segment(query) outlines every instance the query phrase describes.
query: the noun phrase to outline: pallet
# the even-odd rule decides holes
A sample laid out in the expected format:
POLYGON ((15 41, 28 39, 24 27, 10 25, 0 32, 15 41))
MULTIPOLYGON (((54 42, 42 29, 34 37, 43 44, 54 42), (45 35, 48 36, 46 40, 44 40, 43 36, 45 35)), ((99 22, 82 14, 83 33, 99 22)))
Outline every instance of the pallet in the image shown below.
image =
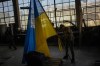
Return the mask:
POLYGON ((51 58, 45 62, 44 66, 61 66, 62 64, 62 59, 58 58, 51 58))

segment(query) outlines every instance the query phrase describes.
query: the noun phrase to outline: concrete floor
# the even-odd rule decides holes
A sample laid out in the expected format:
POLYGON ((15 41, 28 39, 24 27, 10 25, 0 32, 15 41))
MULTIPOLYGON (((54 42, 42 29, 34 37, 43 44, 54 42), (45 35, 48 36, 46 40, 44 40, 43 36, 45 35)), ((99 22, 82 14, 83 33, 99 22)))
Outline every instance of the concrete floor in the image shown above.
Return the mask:
MULTIPOLYGON (((76 49, 75 47, 75 55, 76 61, 75 59, 76 63, 75 64, 71 64, 70 61, 70 59, 66 61, 65 60, 61 66, 95 66, 95 62, 96 60, 100 60, 100 49, 96 47, 83 47, 80 49, 76 49)), ((26 65, 21 63, 23 54, 23 46, 19 46, 18 45, 17 50, 10 49, 6 46, 0 46, 0 66, 24 66, 26 65)), ((59 50, 57 46, 49 46, 50 52, 52 57, 55 58, 63 58, 64 54, 65 54, 64 49, 61 53, 59 50)))

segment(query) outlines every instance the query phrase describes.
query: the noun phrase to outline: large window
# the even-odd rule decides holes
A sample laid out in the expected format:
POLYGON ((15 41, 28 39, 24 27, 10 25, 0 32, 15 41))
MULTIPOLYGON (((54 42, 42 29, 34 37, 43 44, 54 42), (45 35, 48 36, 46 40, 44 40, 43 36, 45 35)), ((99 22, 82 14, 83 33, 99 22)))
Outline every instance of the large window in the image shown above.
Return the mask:
POLYGON ((12 0, 8 1, 2 2, 0 2, 0 24, 7 24, 8 25, 10 23, 14 23, 15 22, 14 19, 14 14, 13 7, 12 0))
POLYGON ((90 27, 92 26, 96 26, 100 25, 100 0, 86 0, 81 2, 83 11, 83 17, 85 20, 86 25, 90 27))
MULTIPOLYGON (((74 23, 75 25, 76 23, 76 15, 75 4, 75 0, 55 0, 56 8, 57 8, 56 13, 57 20, 55 23, 55 19, 54 4, 54 0, 40 0, 40 1, 48 16, 51 21, 52 23, 53 21, 55 28, 57 23, 58 28, 60 24, 65 23, 67 23, 64 21, 70 21, 74 23)), ((81 0, 81 2, 82 6, 81 4, 82 9, 83 17, 85 20, 86 25, 89 26, 96 26, 100 25, 100 0, 81 0)), ((28 9, 20 9, 20 20, 21 26, 23 30, 27 30, 26 29, 28 18, 28 9)), ((30 0, 19 0, 19 8, 22 7, 26 7, 28 6, 29 8, 29 4, 30 0)), ((0 13, 2 9, 3 10, 1 7, 0 9, 0 13)), ((2 22, 4 21, 3 19, 2 22)), ((0 5, 2 5, 1 3, 0 5)), ((6 15, 7 17, 7 14, 6 15)))
POLYGON ((47 8, 44 8, 46 11, 50 19, 54 23, 54 27, 56 27, 56 23, 59 28, 59 25, 63 23, 65 23, 64 21, 71 21, 71 22, 75 22, 75 0, 55 0, 56 8, 58 9, 56 10, 56 16, 57 18, 56 19, 57 21, 55 22, 55 15, 54 15, 54 0, 44 0, 41 2, 42 4, 45 7, 47 6, 47 8), (51 1, 49 2, 49 1, 51 1), (46 4, 44 5, 44 4, 46 4), (47 2, 47 3, 46 2, 47 2), (56 22, 57 22, 57 23, 56 22))
POLYGON ((29 9, 21 9, 21 7, 29 7, 30 2, 29 4, 30 0, 18 0, 19 2, 20 15, 20 20, 21 28, 22 30, 26 30, 27 28, 28 17, 29 11, 28 13, 29 9))

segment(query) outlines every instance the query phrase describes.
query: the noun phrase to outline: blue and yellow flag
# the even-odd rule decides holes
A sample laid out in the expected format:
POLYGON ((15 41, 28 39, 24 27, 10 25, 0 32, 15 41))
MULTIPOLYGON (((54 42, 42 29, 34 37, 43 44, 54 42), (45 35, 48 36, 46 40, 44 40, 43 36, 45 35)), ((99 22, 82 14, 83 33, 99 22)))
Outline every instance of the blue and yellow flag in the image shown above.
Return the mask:
POLYGON ((33 2, 31 2, 33 0, 30 0, 30 5, 29 11, 28 22, 26 35, 24 49, 24 53, 22 61, 24 64, 26 60, 24 55, 28 53, 29 52, 37 50, 36 49, 36 44, 35 31, 35 26, 34 22, 35 24, 34 19, 34 13, 33 6, 33 2))
MULTIPOLYGON (((57 35, 57 34, 52 24, 47 15, 40 2, 38 1, 40 0, 30 0, 30 4, 29 15, 28 19, 27 32, 25 42, 24 50, 24 54, 26 54, 31 51, 36 51, 42 53, 46 54, 45 55, 45 56, 50 57, 50 54, 49 49, 47 43, 47 38, 51 37, 52 36, 57 35)), ((23 57, 24 62, 25 60, 24 55, 23 57)))
POLYGON ((48 46, 46 41, 47 39, 48 38, 52 36, 57 35, 57 34, 52 24, 51 23, 51 22, 48 17, 41 4, 39 1, 40 0, 34 0, 34 11, 35 19, 35 23, 36 29, 35 27, 36 31, 36 51, 43 53, 47 56, 50 57, 50 54, 48 46))

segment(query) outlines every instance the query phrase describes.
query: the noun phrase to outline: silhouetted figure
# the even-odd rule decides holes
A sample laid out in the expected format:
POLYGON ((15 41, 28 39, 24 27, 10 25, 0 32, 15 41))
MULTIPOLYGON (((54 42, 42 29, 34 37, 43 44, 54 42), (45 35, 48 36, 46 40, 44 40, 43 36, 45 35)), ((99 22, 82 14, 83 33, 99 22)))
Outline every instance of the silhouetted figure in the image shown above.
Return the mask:
POLYGON ((65 27, 65 26, 61 24, 60 27, 61 32, 62 31, 61 39, 63 44, 65 47, 66 55, 62 58, 64 59, 68 59, 69 54, 68 53, 68 47, 70 49, 71 53, 72 57, 71 55, 71 63, 74 63, 75 62, 74 49, 73 50, 74 44, 74 38, 72 30, 71 31, 70 27, 65 27))
POLYGON ((17 49, 15 43, 13 31, 13 27, 11 23, 8 28, 7 26, 6 35, 6 37, 9 44, 9 48, 11 49, 14 48, 16 50, 17 49))

